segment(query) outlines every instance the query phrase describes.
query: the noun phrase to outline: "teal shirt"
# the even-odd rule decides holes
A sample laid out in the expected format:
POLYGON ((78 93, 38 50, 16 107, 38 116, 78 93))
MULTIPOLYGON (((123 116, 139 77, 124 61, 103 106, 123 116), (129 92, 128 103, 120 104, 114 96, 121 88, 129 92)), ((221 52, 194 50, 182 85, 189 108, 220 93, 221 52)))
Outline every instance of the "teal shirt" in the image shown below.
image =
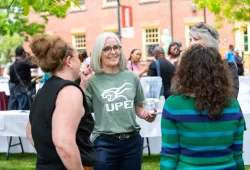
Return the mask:
POLYGON ((143 105, 144 97, 143 90, 140 83, 139 78, 136 74, 127 70, 123 70, 115 74, 108 74, 102 73, 93 75, 88 84, 86 91, 87 101, 89 105, 94 111, 95 122, 95 126, 92 134, 93 140, 101 134, 106 134, 110 135, 113 134, 126 133, 134 131, 139 131, 140 128, 136 121, 135 105, 143 105))
POLYGON ((44 73, 44 75, 41 81, 43 83, 45 83, 51 76, 51 74, 49 73, 44 73))
POLYGON ((236 99, 233 99, 232 103, 228 107, 224 108, 222 115, 218 120, 210 120, 204 110, 200 116, 195 108, 195 97, 186 97, 182 95, 173 95, 166 100, 163 111, 161 123, 162 139, 162 144, 160 168, 162 170, 218 170, 223 169, 244 170, 244 162, 242 158, 243 149, 244 119, 238 103, 236 99))

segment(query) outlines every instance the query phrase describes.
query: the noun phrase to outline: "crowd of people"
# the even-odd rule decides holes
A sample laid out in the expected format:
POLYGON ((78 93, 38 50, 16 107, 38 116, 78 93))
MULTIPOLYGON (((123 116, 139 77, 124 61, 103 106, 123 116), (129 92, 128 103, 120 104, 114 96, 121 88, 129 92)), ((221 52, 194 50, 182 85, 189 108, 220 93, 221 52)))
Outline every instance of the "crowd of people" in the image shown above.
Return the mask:
POLYGON ((203 23, 199 23, 190 29, 190 47, 182 51, 182 44, 178 41, 172 42, 169 46, 167 55, 162 47, 156 46, 153 53, 154 60, 149 63, 141 60, 141 50, 136 48, 132 50, 128 60, 124 54, 122 44, 115 34, 106 32, 99 35, 94 42, 90 57, 85 50, 79 52, 73 47, 58 36, 48 36, 38 35, 34 36, 30 44, 31 49, 34 56, 31 63, 30 58, 21 46, 17 48, 15 60, 9 68, 10 81, 9 82, 10 92, 9 109, 30 110, 29 121, 27 125, 27 136, 30 142, 35 148, 37 152, 36 170, 43 170, 47 169, 60 170, 64 169, 75 170, 140 170, 142 165, 142 142, 140 134, 140 127, 136 121, 136 116, 148 122, 154 122, 156 115, 146 109, 144 92, 139 79, 145 76, 160 76, 162 80, 162 88, 160 94, 166 98, 161 117, 162 144, 160 166, 160 170, 191 169, 225 169, 244 170, 244 162, 242 158, 243 148, 243 136, 245 128, 244 118, 237 100, 239 85, 238 75, 244 75, 243 62, 238 49, 231 46, 224 60, 219 53, 219 34, 213 27, 203 23), (35 99, 28 94, 33 88, 30 69, 38 67, 46 74, 43 87, 36 94, 35 99))

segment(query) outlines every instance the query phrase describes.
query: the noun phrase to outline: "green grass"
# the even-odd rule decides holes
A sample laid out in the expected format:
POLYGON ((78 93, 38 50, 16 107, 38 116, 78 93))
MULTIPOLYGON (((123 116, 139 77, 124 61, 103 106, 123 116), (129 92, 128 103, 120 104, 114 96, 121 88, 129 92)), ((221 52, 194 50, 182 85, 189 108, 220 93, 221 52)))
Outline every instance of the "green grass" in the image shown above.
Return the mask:
POLYGON ((10 153, 9 158, 8 162, 5 158, 5 153, 0 153, 0 170, 33 170, 35 169, 36 155, 34 154, 26 154, 28 153, 22 154, 11 154, 10 153))
MULTIPOLYGON (((0 170, 34 170, 35 168, 36 155, 35 154, 31 154, 25 153, 24 155, 22 154, 10 154, 9 159, 7 162, 5 159, 5 155, 4 153, 0 153, 0 170)), ((159 170, 159 164, 160 156, 158 155, 153 155, 150 157, 149 157, 146 155, 144 155, 143 160, 143 166, 142 170, 159 170)), ((246 170, 250 170, 250 166, 246 166, 246 170)))

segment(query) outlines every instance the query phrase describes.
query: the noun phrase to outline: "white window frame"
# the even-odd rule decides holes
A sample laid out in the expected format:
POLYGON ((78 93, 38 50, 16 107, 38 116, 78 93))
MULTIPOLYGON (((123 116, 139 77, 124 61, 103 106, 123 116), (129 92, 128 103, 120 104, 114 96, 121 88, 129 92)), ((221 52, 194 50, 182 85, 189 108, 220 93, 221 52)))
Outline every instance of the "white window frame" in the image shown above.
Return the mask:
POLYGON ((235 33, 235 38, 236 42, 235 43, 235 47, 239 48, 240 50, 240 52, 244 52, 244 54, 250 54, 250 25, 248 25, 240 23, 236 23, 235 25, 235 29, 236 27, 237 29, 235 33), (245 51, 244 35, 244 31, 246 28, 248 35, 248 51, 245 51))
POLYGON ((243 28, 246 29, 247 33, 248 40, 247 45, 248 43, 248 51, 245 51, 245 42, 244 38, 245 34, 244 35, 244 31, 242 28, 243 42, 243 49, 245 53, 250 54, 250 26, 249 25, 243 28))
POLYGON ((152 60, 153 58, 153 56, 147 56, 147 50, 146 46, 150 44, 153 44, 151 45, 155 44, 160 45, 160 30, 159 26, 149 26, 151 27, 146 27, 142 28, 142 43, 143 59, 146 60, 144 59, 149 60, 147 59, 152 60), (148 29, 158 29, 158 42, 147 43, 146 40, 146 30, 150 30, 148 29))
POLYGON ((103 8, 116 7, 118 5, 117 0, 114 2, 107 2, 107 0, 103 0, 103 8))
POLYGON ((82 5, 76 6, 76 5, 72 3, 71 6, 71 12, 73 12, 80 11, 78 12, 82 11, 85 11, 86 9, 86 4, 85 6, 86 0, 84 0, 84 5, 82 5))
POLYGON ((140 0, 141 1, 138 3, 143 4, 153 3, 160 2, 160 0, 140 0))
POLYGON ((195 26, 195 24, 187 24, 186 26, 185 24, 185 29, 186 43, 186 47, 189 47, 190 45, 190 35, 189 34, 191 27, 195 26))
POLYGON ((86 33, 84 32, 80 32, 82 33, 76 33, 72 34, 72 43, 73 47, 75 47, 77 51, 81 50, 86 49, 87 44, 86 43, 86 33), (85 47, 81 48, 76 47, 76 36, 82 36, 80 35, 85 35, 85 47))

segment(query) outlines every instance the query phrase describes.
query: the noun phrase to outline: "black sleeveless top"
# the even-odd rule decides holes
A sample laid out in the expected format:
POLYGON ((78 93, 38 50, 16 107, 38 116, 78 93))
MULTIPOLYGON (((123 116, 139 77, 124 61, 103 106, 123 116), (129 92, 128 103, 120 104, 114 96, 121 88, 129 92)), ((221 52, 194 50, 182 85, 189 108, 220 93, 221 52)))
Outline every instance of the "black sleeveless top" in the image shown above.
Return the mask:
POLYGON ((97 157, 92 144, 90 141, 90 136, 94 127, 94 121, 89 108, 86 101, 85 95, 81 88, 74 82, 62 79, 58 77, 52 76, 44 85, 38 92, 32 105, 29 118, 31 125, 32 135, 34 142, 35 148, 37 152, 37 169, 66 169, 61 160, 57 152, 52 140, 52 117, 55 107, 57 96, 60 90, 64 87, 68 85, 72 85, 78 87, 81 91, 83 95, 83 105, 85 109, 85 114, 82 118, 78 127, 76 135, 76 142, 78 146, 81 155, 82 165, 87 166, 94 166, 97 162, 97 157))

